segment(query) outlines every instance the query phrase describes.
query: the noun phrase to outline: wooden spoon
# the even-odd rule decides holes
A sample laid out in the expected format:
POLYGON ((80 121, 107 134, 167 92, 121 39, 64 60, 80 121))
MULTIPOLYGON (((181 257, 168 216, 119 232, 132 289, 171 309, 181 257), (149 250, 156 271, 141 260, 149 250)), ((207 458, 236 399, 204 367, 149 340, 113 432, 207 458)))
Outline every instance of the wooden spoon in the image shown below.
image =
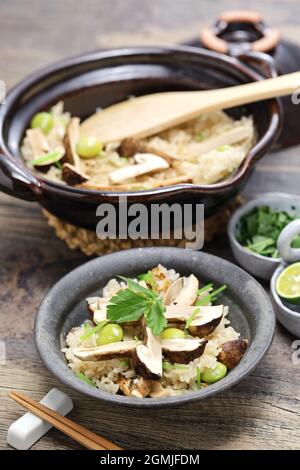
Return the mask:
POLYGON ((113 105, 91 116, 82 123, 80 130, 81 135, 93 135, 105 143, 119 141, 127 137, 135 137, 140 138, 152 135, 195 118, 201 114, 271 98, 287 95, 300 88, 300 71, 278 77, 227 88, 205 91, 169 92, 151 94, 124 101, 113 105))

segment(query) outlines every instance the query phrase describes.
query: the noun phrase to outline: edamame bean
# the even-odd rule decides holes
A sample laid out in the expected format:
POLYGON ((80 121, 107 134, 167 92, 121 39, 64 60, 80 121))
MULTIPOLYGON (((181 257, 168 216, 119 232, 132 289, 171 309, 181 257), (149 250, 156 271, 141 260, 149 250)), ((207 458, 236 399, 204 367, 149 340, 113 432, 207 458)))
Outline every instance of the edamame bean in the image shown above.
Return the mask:
POLYGON ((217 364, 215 368, 205 368, 202 374, 201 381, 210 384, 212 384, 222 379, 226 375, 227 371, 227 367, 223 364, 219 362, 217 362, 217 364))
POLYGON ((110 324, 105 325, 100 331, 98 335, 97 343, 99 346, 111 343, 118 342, 123 340, 123 330, 121 326, 117 324, 112 323, 108 323, 110 324))
POLYGON ((38 128, 40 129, 46 134, 48 134, 52 128, 54 123, 53 118, 50 113, 46 112, 42 112, 38 113, 32 118, 31 123, 31 128, 36 129, 34 128, 38 128))
POLYGON ((176 328, 166 328, 162 333, 161 335, 161 339, 181 339, 185 338, 185 334, 183 330, 176 328))
POLYGON ((76 148, 76 150, 79 156, 83 158, 90 158, 97 157, 103 149, 103 145, 96 137, 92 136, 84 136, 86 137, 81 137, 77 143, 76 148))

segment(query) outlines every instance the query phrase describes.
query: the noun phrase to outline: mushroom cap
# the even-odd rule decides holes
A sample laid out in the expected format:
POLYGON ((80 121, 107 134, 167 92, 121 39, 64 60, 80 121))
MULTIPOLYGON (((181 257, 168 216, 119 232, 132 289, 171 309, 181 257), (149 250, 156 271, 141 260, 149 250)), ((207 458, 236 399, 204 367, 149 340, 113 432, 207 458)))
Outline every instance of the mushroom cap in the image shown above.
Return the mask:
POLYGON ((225 342, 221 347, 221 351, 218 356, 218 361, 223 363, 230 370, 234 368, 240 361, 245 353, 248 345, 248 339, 236 339, 238 340, 233 340, 225 342))
POLYGON ((162 340, 162 350, 164 357, 173 363, 187 364, 193 360, 199 357, 204 353, 205 347, 208 341, 205 339, 175 339, 171 340, 162 340))

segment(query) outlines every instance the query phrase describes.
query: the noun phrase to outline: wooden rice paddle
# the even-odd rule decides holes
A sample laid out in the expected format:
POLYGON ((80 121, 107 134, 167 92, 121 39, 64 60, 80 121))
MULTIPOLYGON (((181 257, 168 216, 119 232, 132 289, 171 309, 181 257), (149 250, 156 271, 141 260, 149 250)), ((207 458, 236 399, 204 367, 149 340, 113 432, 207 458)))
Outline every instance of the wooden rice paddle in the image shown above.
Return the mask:
POLYGON ((135 137, 140 138, 152 135, 195 118, 201 114, 233 107, 262 100, 290 94, 300 88, 300 71, 278 77, 242 85, 207 91, 173 92, 155 93, 120 102, 92 115, 81 124, 81 135, 94 136, 105 143, 122 140, 127 137, 135 137))

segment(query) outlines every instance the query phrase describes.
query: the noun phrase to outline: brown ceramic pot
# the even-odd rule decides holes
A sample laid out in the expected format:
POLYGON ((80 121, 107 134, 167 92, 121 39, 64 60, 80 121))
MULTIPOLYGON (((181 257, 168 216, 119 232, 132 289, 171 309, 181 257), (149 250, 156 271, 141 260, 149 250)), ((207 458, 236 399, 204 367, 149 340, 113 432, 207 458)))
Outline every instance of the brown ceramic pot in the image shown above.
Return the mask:
POLYGON ((93 229, 97 223, 96 208, 100 203, 109 202, 117 205, 119 195, 127 195, 129 205, 134 202, 142 202, 147 204, 166 202, 204 202, 207 215, 215 212, 239 192, 257 161, 269 152, 279 134, 281 123, 281 109, 278 101, 274 99, 228 110, 229 114, 237 118, 249 114, 253 114, 258 139, 237 171, 228 180, 210 185, 197 185, 185 184, 150 190, 118 193, 83 190, 50 181, 34 174, 24 166, 20 154, 20 144, 32 116, 37 112, 48 108, 60 100, 64 101, 66 110, 70 111, 72 115, 84 118, 95 112, 95 107, 103 107, 125 99, 130 95, 138 95, 169 90, 186 90, 211 89, 235 85, 264 78, 259 73, 238 59, 214 52, 185 46, 172 48, 162 47, 143 47, 94 52, 60 62, 35 73, 24 80, 8 93, 5 104, 0 108, 0 189, 9 194, 19 198, 38 202, 51 213, 75 225, 93 229))

